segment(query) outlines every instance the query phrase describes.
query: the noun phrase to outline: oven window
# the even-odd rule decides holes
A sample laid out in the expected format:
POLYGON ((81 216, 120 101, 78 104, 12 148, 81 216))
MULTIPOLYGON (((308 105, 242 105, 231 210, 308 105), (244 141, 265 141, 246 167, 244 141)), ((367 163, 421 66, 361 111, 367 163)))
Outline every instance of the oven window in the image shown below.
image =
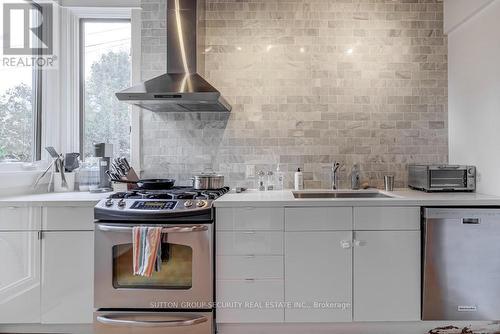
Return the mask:
POLYGON ((152 277, 135 276, 133 273, 133 245, 130 243, 117 245, 113 247, 113 284, 114 288, 140 289, 173 289, 186 290, 192 288, 192 269, 193 253, 191 247, 184 245, 166 243, 162 243, 162 263, 160 272, 153 272, 152 277))
POLYGON ((464 170, 431 170, 431 187, 454 187, 461 188, 466 186, 467 179, 464 170))

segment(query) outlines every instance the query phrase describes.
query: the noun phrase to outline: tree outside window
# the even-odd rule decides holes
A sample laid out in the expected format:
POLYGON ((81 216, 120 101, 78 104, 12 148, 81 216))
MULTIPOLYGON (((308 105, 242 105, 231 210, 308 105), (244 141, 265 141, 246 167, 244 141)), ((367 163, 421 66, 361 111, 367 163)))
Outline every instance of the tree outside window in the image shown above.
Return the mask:
POLYGON ((113 144, 115 156, 130 157, 130 117, 128 105, 117 100, 115 93, 130 86, 131 79, 130 40, 130 22, 121 20, 115 21, 95 21, 91 20, 82 22, 83 36, 83 71, 85 82, 84 88, 83 131, 83 150, 84 156, 92 156, 94 144, 104 142, 113 144))

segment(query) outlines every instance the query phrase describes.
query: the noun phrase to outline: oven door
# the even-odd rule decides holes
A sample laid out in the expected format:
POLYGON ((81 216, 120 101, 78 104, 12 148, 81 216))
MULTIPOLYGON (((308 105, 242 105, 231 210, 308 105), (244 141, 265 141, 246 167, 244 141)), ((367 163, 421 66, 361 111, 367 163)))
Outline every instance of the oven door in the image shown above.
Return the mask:
POLYGON ((187 309, 212 309, 213 295, 213 265, 212 224, 188 225, 178 225, 174 224, 154 225, 163 227, 162 242, 162 260, 161 271, 153 273, 152 277, 134 276, 133 271, 132 224, 124 224, 100 222, 95 227, 94 304, 95 308, 128 308, 187 309))
POLYGON ((447 168, 433 168, 429 169, 430 185, 430 190, 467 190, 467 170, 459 167, 449 167, 447 168))
POLYGON ((213 316, 211 312, 203 313, 182 313, 160 312, 96 312, 94 315, 94 334, 151 334, 158 333, 181 334, 209 334, 213 333, 213 316))

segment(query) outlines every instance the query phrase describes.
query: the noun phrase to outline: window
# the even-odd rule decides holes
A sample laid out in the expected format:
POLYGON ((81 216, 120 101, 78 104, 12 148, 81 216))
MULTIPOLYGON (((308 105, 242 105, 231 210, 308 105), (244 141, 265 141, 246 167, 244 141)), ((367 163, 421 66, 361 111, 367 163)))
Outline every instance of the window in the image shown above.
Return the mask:
POLYGON ((131 120, 128 105, 117 100, 115 93, 130 86, 131 82, 131 60, 130 56, 131 44, 131 25, 129 20, 115 19, 117 20, 81 19, 80 72, 83 79, 80 98, 81 140, 80 147, 84 157, 92 156, 94 152, 93 144, 104 142, 113 144, 115 155, 130 158, 130 128, 131 120))
POLYGON ((36 160, 38 158, 39 144, 38 136, 39 132, 38 124, 39 116, 38 110, 39 102, 37 98, 38 71, 22 67, 24 68, 6 69, 4 68, 0 69, 0 112, 0 162, 13 161, 18 161, 27 162, 36 160))
MULTIPOLYGON (((41 113, 41 70, 28 66, 8 66, 4 62, 0 62, 0 162, 29 162, 40 159, 41 113)), ((21 36, 21 41, 24 33, 22 29, 22 25, 11 25, 11 36, 21 36)), ((3 6, 0 10, 0 17, 3 18, 3 6)), ((18 48, 19 45, 12 45, 18 48)))

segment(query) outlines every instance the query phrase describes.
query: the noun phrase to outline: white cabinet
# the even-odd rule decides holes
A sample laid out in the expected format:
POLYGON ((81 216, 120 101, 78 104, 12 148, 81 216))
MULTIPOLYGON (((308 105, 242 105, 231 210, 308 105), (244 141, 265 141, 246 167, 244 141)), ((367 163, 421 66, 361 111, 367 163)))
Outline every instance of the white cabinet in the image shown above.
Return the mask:
POLYGON ((42 323, 92 323, 93 317, 93 231, 51 231, 43 232, 42 255, 42 278, 41 319, 42 323))
POLYGON ((219 208, 216 212, 216 252, 217 256, 216 273, 217 322, 222 323, 280 323, 284 321, 284 312, 282 306, 284 299, 283 264, 283 238, 284 208, 219 208))
POLYGON ((267 231, 235 231, 233 232, 225 231, 223 232, 217 232, 216 236, 217 244, 217 255, 283 255, 283 232, 267 231))
POLYGON ((354 237, 355 241, 354 254, 354 284, 353 289, 354 321, 419 321, 420 314, 420 231, 356 231, 354 237))
POLYGON ((66 231, 75 230, 84 230, 88 231, 94 229, 94 211, 93 207, 76 207, 67 206, 63 207, 46 207, 42 208, 43 215, 42 224, 42 230, 62 230, 66 231))
POLYGON ((352 239, 352 231, 339 232, 323 231, 319 232, 285 232, 285 301, 297 306, 285 309, 285 322, 344 322, 352 320, 351 300, 352 296, 352 249, 349 244, 352 239))
POLYGON ((37 231, 13 231, 9 232, 0 232, 0 248, 1 260, 0 281, 0 323, 36 323, 40 322, 40 242, 37 231))
POLYGON ((301 207, 297 208, 285 208, 285 231, 341 231, 352 230, 352 207, 301 207))
POLYGON ((218 231, 226 230, 230 231, 247 230, 258 230, 262 231, 269 230, 274 230, 279 231, 283 230, 284 216, 284 208, 266 208, 245 207, 241 208, 218 208, 216 218, 217 222, 216 227, 218 231))
POLYGON ((246 255, 248 256, 217 256, 216 260, 218 279, 225 280, 265 279, 283 279, 283 256, 269 255, 265 256, 246 255))
POLYGON ((283 310, 279 304, 283 302, 283 280, 270 280, 249 279, 245 280, 217 280, 217 300, 221 303, 221 307, 217 311, 217 321, 221 323, 278 323, 283 322, 283 310))
POLYGON ((13 206, 0 206, 0 231, 26 231, 30 230, 35 231, 40 229, 40 212, 41 208, 37 207, 13 206))
POLYGON ((420 230, 420 207, 354 207, 354 230, 420 230))
POLYGON ((217 209, 217 227, 216 241, 217 265, 217 302, 273 302, 283 300, 284 309, 260 308, 222 308, 217 310, 219 323, 258 323, 273 322, 306 323, 323 323, 361 321, 416 321, 420 319, 420 207, 294 207, 281 210, 276 208, 251 208, 217 209))

